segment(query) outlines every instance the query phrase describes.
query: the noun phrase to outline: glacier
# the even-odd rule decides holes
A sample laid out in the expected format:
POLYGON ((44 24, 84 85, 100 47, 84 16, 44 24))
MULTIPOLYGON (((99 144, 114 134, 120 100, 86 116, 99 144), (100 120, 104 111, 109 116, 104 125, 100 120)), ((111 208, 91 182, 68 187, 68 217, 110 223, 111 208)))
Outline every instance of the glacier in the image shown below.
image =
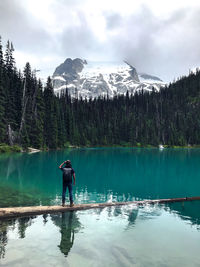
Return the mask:
POLYGON ((125 95, 128 91, 130 95, 138 91, 144 90, 145 91, 153 91, 151 90, 159 91, 161 86, 165 86, 165 82, 164 82, 158 77, 143 73, 137 73, 137 69, 127 62, 102 62, 88 61, 78 58, 75 59, 67 58, 64 62, 58 66, 54 72, 52 77, 53 81, 53 86, 55 94, 59 95, 66 92, 72 96, 70 97, 76 98, 93 99, 99 97, 107 97, 112 98, 117 95, 121 94, 125 95))

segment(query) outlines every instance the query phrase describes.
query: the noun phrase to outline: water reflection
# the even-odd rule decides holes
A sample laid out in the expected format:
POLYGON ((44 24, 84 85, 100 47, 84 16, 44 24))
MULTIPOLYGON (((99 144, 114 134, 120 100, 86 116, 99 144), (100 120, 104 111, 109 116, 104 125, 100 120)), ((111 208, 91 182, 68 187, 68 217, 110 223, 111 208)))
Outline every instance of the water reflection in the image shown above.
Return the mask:
POLYGON ((192 225, 197 225, 197 226, 199 230, 200 222, 200 201, 187 201, 189 202, 185 202, 179 203, 181 202, 171 203, 165 206, 169 208, 171 212, 177 214, 182 220, 187 221, 192 225))
MULTIPOLYGON (((48 221, 52 221, 55 226, 59 228, 60 232, 60 242, 57 246, 66 258, 68 256, 74 244, 75 240, 75 236, 79 231, 84 229, 80 221, 78 212, 69 211, 71 212, 67 212, 59 214, 53 214, 49 215, 45 214, 41 216, 43 220, 42 221, 44 226, 50 222, 48 221)), ((0 220, 0 259, 5 257, 6 247, 9 241, 9 232, 15 233, 15 239, 25 239, 27 229, 31 227, 35 221, 36 223, 39 217, 40 216, 33 216, 31 217, 27 217, 15 219, 5 220, 0 220)), ((138 213, 138 207, 127 207, 109 207, 104 209, 100 209, 90 210, 90 216, 98 216, 101 221, 104 218, 110 218, 111 222, 113 219, 121 221, 122 220, 125 222, 125 226, 124 230, 128 230, 129 228, 134 226, 138 213)), ((84 214, 84 212, 81 213, 84 214)))
POLYGON ((128 224, 127 228, 133 227, 135 224, 136 219, 138 215, 138 209, 133 209, 128 215, 128 224))
MULTIPOLYGON (((133 257, 127 252, 130 248, 124 249, 121 245, 121 241, 125 245, 127 240, 121 240, 119 243, 115 243, 117 238, 120 236, 128 237, 130 233, 137 233, 139 225, 157 220, 164 215, 164 221, 168 218, 179 218, 179 222, 183 221, 195 226, 198 231, 200 228, 200 206, 198 200, 193 202, 177 203, 172 203, 169 205, 162 205, 158 206, 148 205, 139 208, 133 205, 126 206, 110 207, 106 208, 75 212, 69 212, 56 214, 36 216, 9 220, 0 220, 0 259, 6 258, 6 250, 12 250, 13 246, 9 246, 9 242, 19 239, 24 240, 23 247, 30 246, 29 254, 31 250, 31 244, 34 237, 34 243, 38 244, 38 251, 40 251, 40 241, 43 245, 50 242, 50 239, 53 239, 51 247, 52 251, 60 251, 63 256, 69 258, 69 255, 78 255, 81 257, 85 257, 91 253, 84 246, 80 248, 79 244, 87 243, 87 246, 92 246, 96 239, 98 244, 91 259, 94 260, 98 253, 98 246, 108 246, 109 250, 112 256, 116 258, 119 264, 122 258, 128 260, 132 265, 134 262, 133 257), (114 242, 110 247, 108 245, 110 238, 114 242), (39 230, 40 235, 37 234, 39 230), (28 234, 26 233, 29 228, 28 234)), ((156 230, 158 226, 163 231, 161 224, 156 224, 156 230)), ((129 242, 135 242, 134 239, 129 242)), ((176 225, 177 221, 173 224, 176 225)), ((148 229, 146 233, 148 234, 148 229)))
MULTIPOLYGON (((106 209, 106 216, 112 220, 112 219, 117 217, 125 219, 127 221, 126 228, 127 229, 134 226, 138 215, 138 207, 133 205, 128 205, 130 206, 126 206, 108 207, 106 209)), ((101 210, 102 212, 102 209, 101 210)))
POLYGON ((6 223, 2 221, 0 221, 0 258, 4 258, 5 256, 5 248, 7 244, 8 240, 7 233, 7 221, 6 223))
POLYGON ((25 233, 27 229, 27 228, 31 226, 33 222, 33 219, 37 217, 35 216, 31 216, 33 217, 27 217, 19 218, 18 221, 18 230, 19 238, 25 238, 25 233))
POLYGON ((59 247, 61 252, 66 256, 67 256, 69 252, 73 245, 74 241, 74 229, 72 227, 72 218, 73 214, 71 211, 69 214, 68 226, 66 223, 66 215, 64 212, 62 215, 61 235, 61 241, 59 247))
POLYGON ((48 219, 48 215, 46 214, 44 214, 43 217, 43 221, 44 225, 48 222, 47 217, 48 219))
POLYGON ((16 228, 18 238, 22 239, 26 237, 25 233, 27 229, 28 228, 32 225, 33 221, 36 217, 37 216, 30 216, 32 217, 27 217, 16 219, 4 220, 0 220, 0 259, 5 257, 6 246, 8 242, 8 235, 9 231, 14 231, 16 228))
POLYGON ((81 225, 77 216, 75 212, 72 211, 64 213, 55 215, 51 215, 51 219, 55 225, 59 227, 60 228, 61 238, 60 245, 58 245, 59 248, 62 253, 67 257, 72 247, 74 242, 75 234, 76 233, 80 230, 81 226, 81 225))

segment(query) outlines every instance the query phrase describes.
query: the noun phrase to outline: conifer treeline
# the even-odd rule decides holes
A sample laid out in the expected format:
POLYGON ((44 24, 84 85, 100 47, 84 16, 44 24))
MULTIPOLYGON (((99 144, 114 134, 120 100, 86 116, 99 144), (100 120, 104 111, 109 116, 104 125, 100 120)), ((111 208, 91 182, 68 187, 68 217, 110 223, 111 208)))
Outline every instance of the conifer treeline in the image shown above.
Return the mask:
POLYGON ((75 145, 90 146, 95 145, 145 145, 149 144, 154 145, 162 144, 173 145, 200 144, 200 71, 198 70, 194 73, 190 73, 189 77, 184 77, 157 92, 154 91, 150 93, 141 91, 133 95, 117 96, 112 99, 104 98, 100 98, 92 100, 72 99, 67 93, 59 96, 54 95, 51 79, 48 78, 45 88, 43 88, 41 81, 36 79, 35 73, 31 69, 30 63, 27 63, 22 74, 16 69, 13 54, 14 49, 12 43, 8 42, 4 56, 0 39, 0 143, 13 144, 18 144, 24 147, 31 146, 37 148, 60 148, 70 144, 75 145))

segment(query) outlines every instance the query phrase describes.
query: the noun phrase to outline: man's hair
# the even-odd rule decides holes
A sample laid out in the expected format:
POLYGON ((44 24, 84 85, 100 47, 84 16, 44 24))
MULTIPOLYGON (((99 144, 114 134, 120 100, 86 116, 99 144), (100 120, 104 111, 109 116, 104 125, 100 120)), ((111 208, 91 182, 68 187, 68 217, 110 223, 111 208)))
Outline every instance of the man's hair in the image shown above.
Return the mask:
POLYGON ((72 161, 68 160, 64 163, 66 163, 65 167, 72 167, 71 162, 72 161))

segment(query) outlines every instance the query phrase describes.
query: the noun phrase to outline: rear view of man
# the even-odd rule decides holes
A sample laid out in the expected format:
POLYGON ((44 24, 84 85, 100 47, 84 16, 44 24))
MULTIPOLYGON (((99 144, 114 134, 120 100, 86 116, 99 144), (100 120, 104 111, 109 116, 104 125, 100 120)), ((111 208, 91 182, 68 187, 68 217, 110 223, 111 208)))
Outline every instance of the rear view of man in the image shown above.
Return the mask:
POLYGON ((70 205, 71 207, 74 206, 73 200, 72 187, 72 175, 73 177, 73 183, 75 186, 75 173, 73 168, 72 167, 70 160, 66 160, 68 161, 64 161, 59 167, 62 171, 63 173, 63 183, 62 200, 62 205, 64 208, 65 202, 66 189, 68 188, 70 201, 70 205), (64 163, 66 165, 63 167, 64 163))

